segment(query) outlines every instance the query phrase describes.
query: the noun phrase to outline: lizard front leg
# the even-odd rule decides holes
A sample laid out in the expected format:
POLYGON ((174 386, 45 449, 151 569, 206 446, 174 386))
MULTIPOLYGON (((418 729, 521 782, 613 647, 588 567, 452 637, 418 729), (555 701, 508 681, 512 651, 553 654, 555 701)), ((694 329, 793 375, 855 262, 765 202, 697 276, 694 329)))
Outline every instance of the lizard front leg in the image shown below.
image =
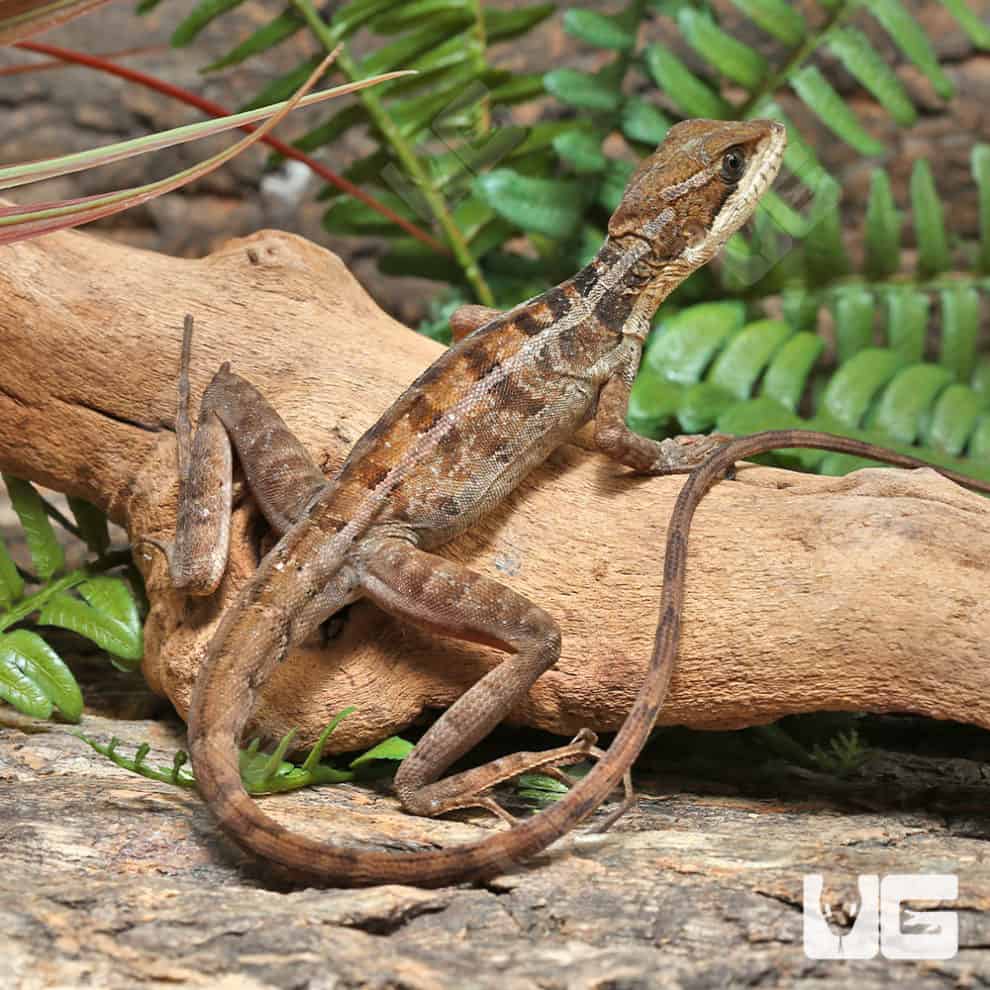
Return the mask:
MULTIPOLYGON (((429 729, 409 756, 399 765, 394 787, 407 812, 432 817, 457 808, 481 806, 509 821, 513 818, 484 792, 498 783, 528 771, 551 770, 600 755, 593 732, 582 730, 569 745, 541 752, 518 753, 438 781, 444 771, 492 731, 522 699, 537 678, 560 658, 560 629, 549 614, 515 592, 454 562, 421 550, 403 539, 372 541, 361 553, 357 570, 362 592, 389 614, 431 631, 509 651, 510 655, 461 696, 429 729)), ((628 800, 632 799, 629 775, 624 779, 628 800)))
POLYGON ((629 429, 625 422, 629 397, 638 364, 638 348, 635 359, 624 363, 601 389, 595 418, 595 446, 612 459, 641 473, 656 475, 687 473, 706 461, 715 451, 723 447, 732 437, 722 434, 680 436, 656 441, 640 435, 629 429))

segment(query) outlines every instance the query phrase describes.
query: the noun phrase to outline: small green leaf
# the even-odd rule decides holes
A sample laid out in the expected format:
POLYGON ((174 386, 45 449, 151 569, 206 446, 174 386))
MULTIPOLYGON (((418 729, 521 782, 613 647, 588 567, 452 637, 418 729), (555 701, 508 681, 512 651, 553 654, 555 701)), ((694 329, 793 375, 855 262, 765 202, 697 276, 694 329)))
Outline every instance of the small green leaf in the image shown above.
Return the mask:
POLYGON ((678 57, 661 45, 655 44, 645 49, 646 65, 651 76, 664 93, 670 98, 685 116, 719 119, 726 119, 732 116, 731 107, 712 87, 692 73, 678 57))
POLYGON ((411 28, 420 26, 426 18, 442 13, 463 10, 465 0, 400 0, 400 3, 392 3, 392 8, 377 16, 368 23, 369 30, 375 34, 394 35, 411 28))
POLYGON ((946 388, 936 400, 929 422, 923 425, 922 443, 933 445, 953 456, 962 455, 970 436, 984 408, 981 398, 968 386, 957 383, 946 388))
POLYGON ((990 49, 990 25, 969 8, 966 0, 942 0, 942 5, 947 8, 963 29, 969 39, 975 46, 984 50, 990 49))
POLYGON ((687 42, 698 55, 720 73, 750 91, 755 90, 766 77, 768 69, 766 59, 755 50, 724 32, 708 14, 690 7, 685 7, 678 13, 678 23, 687 42))
POLYGON ((609 162, 601 149, 601 136, 578 130, 571 130, 558 135, 553 141, 553 147, 557 154, 579 174, 593 174, 603 172, 609 162))
POLYGON ((885 389, 867 419, 867 427, 881 431, 899 444, 916 444, 924 417, 928 415, 936 397, 952 382, 952 373, 947 369, 933 364, 918 364, 899 371, 885 389))
POLYGON ((592 11, 575 8, 570 8, 565 13, 563 21, 565 31, 590 45, 611 50, 626 51, 635 45, 635 35, 625 29, 612 17, 592 11))
POLYGON ((139 627, 136 635, 132 624, 118 619, 64 592, 59 592, 47 600, 38 617, 38 625, 51 625, 68 629, 84 636, 115 657, 130 662, 129 669, 142 659, 143 643, 139 627))
MULTIPOLYGON (((769 221, 772 227, 793 238, 803 237, 807 232, 807 224, 804 217, 771 188, 765 192, 758 205, 757 209, 756 222, 769 221)), ((777 260, 768 258, 767 260, 777 260)))
POLYGON ((568 68, 562 68, 546 73, 543 78, 544 88, 563 103, 582 109, 609 111, 617 109, 621 102, 621 93, 610 83, 596 76, 568 68))
MULTIPOLYGON (((555 3, 549 2, 515 9, 503 10, 486 7, 484 11, 485 30, 488 44, 510 40, 527 32, 533 27, 554 14, 557 8, 555 3)), ((473 10, 473 2, 466 5, 473 10)))
POLYGON ((322 60, 316 56, 306 60, 287 72, 271 80, 249 101, 245 103, 238 109, 241 113, 286 100, 302 86, 322 60))
MULTIPOLYGON (((716 430, 736 435, 744 435, 770 429, 783 429, 796 428, 807 425, 801 419, 788 409, 766 396, 761 396, 733 404, 719 418, 716 424, 716 430)), ((777 460, 786 452, 777 450, 772 454, 777 460)))
POLYGON ((16 668, 40 689, 49 704, 48 713, 38 717, 50 717, 52 705, 56 706, 69 721, 78 722, 82 710, 83 702, 80 690, 72 674, 57 653, 34 632, 24 629, 17 629, 10 633, 0 635, 0 671, 16 668))
POLYGON ((335 113, 331 118, 312 129, 294 142, 294 146, 303 151, 310 152, 331 143, 351 128, 365 122, 367 118, 365 109, 361 104, 357 103, 335 113))
POLYGON ((801 99, 822 121, 835 134, 863 155, 881 155, 886 147, 866 131, 853 111, 814 65, 810 65, 793 74, 790 81, 792 87, 801 99))
POLYGON ((24 588, 24 583, 4 541, 0 538, 0 609, 5 609, 22 596, 24 588))
POLYGON ((931 277, 947 269, 950 264, 950 255, 942 205, 937 193, 929 164, 926 160, 920 159, 915 162, 910 179, 910 191, 915 234, 918 244, 918 272, 923 277, 931 277))
POLYGON ((324 729, 311 749, 300 769, 307 772, 312 772, 321 761, 326 742, 342 721, 356 710, 355 706, 350 706, 335 715, 324 729))
POLYGON ((180 23, 173 33, 170 42, 172 47, 183 47, 191 43, 210 22, 225 12, 239 6, 244 0, 201 0, 196 6, 180 23))
POLYGON ((642 363, 672 381, 686 385, 699 381, 715 355, 743 326, 745 321, 745 306, 741 301, 728 300, 698 304, 682 310, 674 316, 663 319, 659 328, 649 338, 642 363))
POLYGON ((334 11, 331 24, 331 33, 335 41, 341 41, 347 38, 373 19, 380 16, 386 12, 407 2, 407 0, 352 0, 334 11))
POLYGON ((823 285, 847 273, 851 267, 843 244, 841 216, 838 206, 840 191, 838 184, 833 179, 821 184, 816 194, 809 218, 809 230, 803 243, 805 265, 808 278, 812 285, 823 285))
POLYGON ((49 719, 55 707, 41 687, 30 678, 21 668, 17 662, 4 663, 2 644, 0 644, 0 699, 5 700, 23 714, 39 719, 49 719))
POLYGON ((886 329, 888 346, 900 354, 908 363, 917 363, 923 359, 929 319, 930 298, 927 293, 907 288, 901 288, 886 294, 886 329))
POLYGON ((56 537, 39 495, 31 484, 3 473, 3 478, 11 502, 23 529, 36 574, 42 581, 46 581, 64 566, 64 552, 56 537))
POLYGON ((633 97, 625 102, 622 109, 621 127, 624 135, 631 140, 654 146, 662 141, 671 125, 669 118, 653 105, 641 99, 633 97))
POLYGON ((883 279, 897 272, 899 268, 901 229, 903 220, 902 216, 895 206, 888 174, 884 169, 875 169, 872 173, 865 227, 865 271, 872 279, 883 279))
POLYGON ((837 356, 841 365, 861 351, 874 346, 874 320, 876 308, 873 293, 859 286, 848 286, 833 297, 830 307, 834 317, 837 346, 837 356))
POLYGON ((201 72, 208 73, 238 65, 252 57, 268 51, 294 35, 304 27, 304 23, 299 12, 290 8, 268 23, 259 28, 246 39, 221 57, 208 65, 201 72))
POLYGON ((806 291, 803 287, 786 288, 782 294, 781 301, 782 312, 785 320, 792 326, 799 330, 816 330, 821 302, 818 293, 806 291))
POLYGON ((441 43, 470 25, 473 15, 465 9, 451 14, 433 18, 423 27, 400 36, 396 41, 377 49, 363 60, 358 67, 358 77, 363 78, 396 69, 405 69, 418 56, 431 50, 441 43))
MULTIPOLYGON (((324 226, 330 233, 347 235, 362 234, 388 235, 397 233, 394 222, 361 201, 347 197, 334 202, 325 215, 323 221, 324 226)), ((395 193, 381 191, 376 198, 402 217, 411 218, 409 206, 395 193)))
POLYGON ((893 70, 875 48, 863 32, 854 27, 847 27, 834 30, 828 35, 828 46, 854 78, 860 82, 891 115, 901 127, 911 126, 917 120, 917 113, 904 87, 893 70))
POLYGON ((880 392, 905 363, 903 357, 895 351, 878 348, 872 348, 861 351, 835 371, 823 392, 821 404, 826 414, 847 428, 856 428, 860 426, 867 412, 880 392))
POLYGON ((630 428, 639 434, 650 437, 662 436, 679 406, 685 387, 667 381, 658 373, 651 368, 642 366, 632 387, 628 403, 626 420, 630 428))
POLYGON ((978 144, 973 147, 971 154, 971 168, 978 191, 979 235, 980 239, 978 261, 979 270, 985 273, 990 273, 990 144, 978 144))
POLYGON ((99 556, 105 552, 110 544, 110 539, 106 515, 88 501, 74 496, 68 496, 68 503, 77 525, 80 535, 91 552, 99 556))
POLYGON ((953 373, 957 381, 966 382, 970 380, 976 363, 981 301, 979 292, 973 286, 958 286, 941 291, 942 330, 939 363, 953 373))
POLYGON ((353 769, 377 760, 401 761, 414 749, 413 744, 397 736, 393 736, 384 740, 352 761, 349 766, 353 769))
POLYGON ((732 0, 735 6, 744 13, 763 30, 776 39, 789 46, 796 46, 803 41, 808 31, 806 21, 794 4, 785 0, 732 0))
POLYGON ((766 319, 750 323, 734 336, 714 362, 706 381, 724 389, 738 399, 745 399, 751 396, 756 383, 771 360, 793 333, 792 327, 782 321, 766 319))
POLYGON ((474 180, 475 193, 501 216, 525 230, 544 234, 555 239, 564 239, 576 230, 581 220, 585 202, 582 186, 574 182, 541 179, 522 175, 510 169, 497 169, 474 180))
POLYGON ((504 83, 496 86, 489 91, 488 98, 491 105, 509 105, 527 101, 541 96, 545 91, 543 74, 538 73, 518 74, 504 83))
POLYGON ((681 397, 676 414, 681 429, 684 433, 691 434, 705 432, 711 429, 725 410, 735 404, 736 399, 728 390, 709 382, 699 382, 685 389, 681 397))
POLYGON ((795 412, 804 394, 809 377, 824 349, 824 341, 817 334, 803 331, 793 335, 774 355, 764 374, 761 389, 761 395, 768 397, 795 412))
POLYGON ((945 100, 951 99, 954 94, 954 86, 942 69, 935 53, 925 33, 914 17, 899 0, 872 0, 865 7, 881 25, 908 59, 913 62, 930 81, 938 95, 945 100))
POLYGON ((127 628, 132 638, 139 639, 141 632, 141 623, 136 601, 128 584, 120 578, 101 575, 96 575, 79 584, 76 589, 85 601, 96 610, 112 618, 127 628))

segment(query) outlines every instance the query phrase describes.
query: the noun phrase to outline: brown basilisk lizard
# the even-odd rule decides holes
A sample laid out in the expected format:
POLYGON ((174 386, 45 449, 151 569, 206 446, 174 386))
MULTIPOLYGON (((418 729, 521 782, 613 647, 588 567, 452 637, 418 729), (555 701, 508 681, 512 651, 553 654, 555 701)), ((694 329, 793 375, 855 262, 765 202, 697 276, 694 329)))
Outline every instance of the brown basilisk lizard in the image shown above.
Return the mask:
MULTIPOLYGON (((609 224, 608 238, 595 259, 573 278, 503 315, 476 309, 465 322, 479 326, 424 372, 354 447, 336 476, 327 482, 258 391, 223 366, 203 396, 194 441, 185 412, 179 418, 180 514, 170 559, 173 582, 190 593, 209 594, 224 572, 231 491, 231 439, 255 498, 280 539, 220 622, 198 677, 189 715, 190 750, 199 788, 224 829, 244 848, 287 867, 341 885, 399 882, 431 885, 496 874, 541 850, 591 813, 624 777, 651 730, 669 681, 677 642, 687 528, 696 502, 736 458, 783 445, 825 446, 916 467, 920 462, 844 438, 791 432, 740 439, 685 437, 659 443, 633 434, 623 423, 627 400, 653 312, 686 276, 709 260, 751 213, 780 168, 785 129, 776 122, 687 121, 672 128, 661 147, 639 167, 609 224), (602 756, 589 774, 548 810, 486 840, 452 849, 391 853, 336 847, 291 833, 260 810, 242 789, 236 747, 259 688, 287 651, 331 615, 363 595, 400 618, 452 636, 502 648, 510 656, 462 696, 431 728, 398 770, 394 785, 406 809, 426 816, 475 804, 502 813, 485 790, 527 769, 552 769, 592 755, 602 756), (607 754, 598 754, 593 734, 583 730, 570 745, 542 753, 521 753, 439 781, 440 774, 491 730, 560 654, 560 631, 551 616, 511 590, 431 552, 497 504, 528 472, 593 418, 598 449, 637 471, 661 474, 687 471, 714 455, 684 488, 668 536, 663 607, 655 650, 640 696, 607 754)), ((182 366, 188 367, 191 323, 187 323, 182 366)))

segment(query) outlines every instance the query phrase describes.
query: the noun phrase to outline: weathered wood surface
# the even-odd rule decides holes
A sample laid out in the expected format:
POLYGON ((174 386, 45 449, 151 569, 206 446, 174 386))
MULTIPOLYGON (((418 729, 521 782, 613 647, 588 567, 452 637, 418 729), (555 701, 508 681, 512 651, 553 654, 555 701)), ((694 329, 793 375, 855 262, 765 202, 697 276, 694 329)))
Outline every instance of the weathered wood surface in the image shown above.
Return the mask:
MULTIPOLYGON (((224 359, 263 390, 327 471, 439 350, 382 314, 332 254, 290 235, 264 231, 199 261, 175 259, 109 244, 74 232, 4 249, 0 273, 0 467, 95 501, 137 535, 170 536, 175 503, 174 438, 175 379, 183 313, 196 315, 192 391, 196 398, 224 359)), ((990 601, 986 594, 990 505, 929 472, 867 471, 839 480, 764 469, 743 469, 739 481, 718 485, 700 511, 691 537, 683 654, 663 722, 728 727, 769 721, 788 713, 826 709, 913 712, 990 726, 990 601)), ((559 619, 565 635, 562 661, 538 682, 515 720, 569 735, 582 725, 614 730, 639 686, 655 625, 664 529, 680 480, 634 478, 599 456, 568 446, 550 459, 501 510, 444 551, 533 598, 559 619)), ((498 657, 487 649, 437 639, 393 622, 362 602, 349 611, 338 639, 305 645, 278 671, 255 717, 255 730, 274 738, 295 725, 308 741, 346 704, 358 708, 334 739, 340 748, 359 748, 403 727, 425 710, 446 705, 498 657)), ((150 551, 142 559, 153 609, 147 625, 146 678, 184 712, 196 668, 220 611, 255 567, 254 513, 248 504, 238 510, 229 576, 216 600, 188 603, 168 591, 161 556, 150 551)))
MULTIPOLYGON (((577 851, 544 856, 529 867, 485 886, 423 891, 393 885, 365 891, 321 891, 287 886, 251 869, 219 836, 195 794, 128 774, 97 755, 62 727, 33 726, 8 715, 0 729, 0 985, 23 990, 93 986, 107 990, 185 986, 232 988, 367 987, 580 990, 605 987, 668 988, 731 986, 849 988, 982 986, 990 980, 990 866, 987 856, 989 786, 979 762, 877 752, 847 784, 822 773, 778 768, 767 781, 745 771, 724 782, 691 780, 672 757, 660 786, 603 841, 577 851), (857 874, 947 872, 959 874, 958 910, 961 952, 946 962, 810 962, 802 951, 802 877, 817 872, 825 877, 825 899, 837 909, 854 902, 857 874), (931 810, 898 810, 906 795, 913 808, 921 797, 931 810)), ((343 786, 265 799, 267 808, 292 827, 318 835, 388 847, 467 841, 493 825, 486 820, 424 821, 400 814, 394 800, 375 790, 343 786)), ((105 741, 116 734, 128 755, 142 739, 154 746, 150 761, 166 763, 183 741, 180 722, 124 721, 107 707, 84 719, 83 730, 105 741)))

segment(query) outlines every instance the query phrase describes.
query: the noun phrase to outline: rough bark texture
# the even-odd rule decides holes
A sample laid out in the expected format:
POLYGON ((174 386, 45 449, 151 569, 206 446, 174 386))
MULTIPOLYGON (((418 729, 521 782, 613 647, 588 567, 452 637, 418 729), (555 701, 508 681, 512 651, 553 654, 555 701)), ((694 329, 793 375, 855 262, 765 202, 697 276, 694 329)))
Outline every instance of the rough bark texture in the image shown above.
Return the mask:
MULTIPOLYGON (((986 858, 988 784, 974 761, 876 753, 848 784, 822 773, 776 769, 768 781, 745 769, 726 782, 699 781, 679 766, 662 783, 671 796, 657 798, 646 775, 638 776, 648 795, 605 841, 548 856, 489 885, 427 891, 392 885, 360 892, 291 888, 244 867, 243 858, 220 838, 195 794, 125 774, 62 729, 9 721, 0 731, 0 833, 4 842, 0 877, 0 984, 20 990, 200 986, 215 988, 339 988, 600 990, 604 988, 817 987, 821 990, 984 986, 990 979, 990 866, 986 858), (857 874, 958 873, 959 899, 946 907, 958 912, 960 954, 945 962, 807 960, 802 947, 802 878, 805 873, 823 874, 826 901, 841 919, 856 902, 857 874), (919 787, 930 810, 902 810, 905 780, 919 787)), ((424 821, 396 814, 394 800, 364 788, 342 786, 266 799, 266 807, 293 828, 385 847, 462 842, 483 832, 465 821, 424 821)), ((167 754, 183 744, 181 726, 91 716, 83 730, 104 740, 117 734, 128 755, 142 739, 152 743, 151 763, 169 762, 167 754)))
MULTIPOLYGON (((362 432, 439 350, 382 314, 333 255, 290 235, 267 232, 229 245, 203 261, 174 260, 71 233, 7 249, 0 277, 0 318, 5 344, 0 370, 0 467, 95 501, 136 536, 170 537, 175 504, 174 433, 175 383, 182 315, 196 315, 192 392, 196 398, 224 359, 260 387, 329 473, 362 432)), ((746 469, 707 498, 691 536, 684 644, 664 722, 718 728, 760 723, 794 712, 837 710, 912 712, 990 726, 990 607, 984 594, 990 535, 988 503, 927 472, 866 471, 843 479, 815 478, 764 469, 746 469)), ((584 724, 603 731, 617 727, 639 685, 653 635, 665 524, 679 480, 634 478, 598 456, 569 446, 556 454, 502 509, 444 551, 528 595, 558 618, 564 632, 564 655, 515 714, 515 720, 568 735, 584 724)), ((411 723, 423 710, 443 706, 499 658, 492 651, 439 639, 395 623, 364 602, 349 610, 337 638, 327 645, 316 640, 292 656, 266 690, 253 727, 269 739, 297 726, 307 742, 346 704, 358 709, 333 738, 336 749, 362 747, 411 723)), ((219 613, 255 566, 257 521, 248 503, 237 512, 230 574, 216 600, 190 603, 169 592, 161 556, 149 550, 143 560, 152 607, 147 626, 146 678, 184 713, 195 672, 219 613)))

